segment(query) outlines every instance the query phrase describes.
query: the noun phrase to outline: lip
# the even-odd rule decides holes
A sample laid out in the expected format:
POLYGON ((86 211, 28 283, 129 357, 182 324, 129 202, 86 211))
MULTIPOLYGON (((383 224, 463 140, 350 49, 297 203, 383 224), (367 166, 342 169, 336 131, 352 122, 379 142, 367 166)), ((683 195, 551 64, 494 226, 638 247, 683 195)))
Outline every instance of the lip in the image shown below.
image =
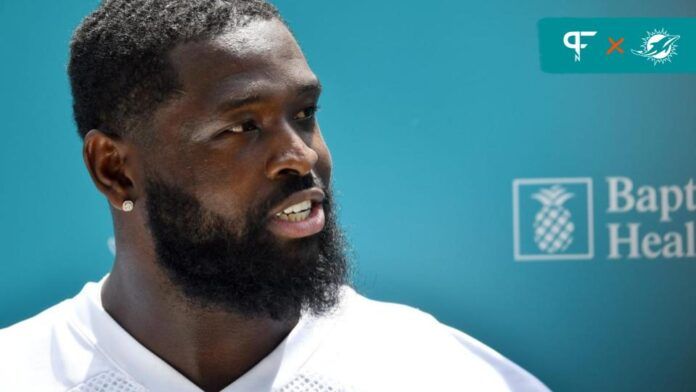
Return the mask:
POLYGON ((313 201, 309 216, 305 220, 299 221, 286 221, 274 216, 268 223, 267 227, 270 232, 281 238, 290 239, 294 239, 306 237, 319 233, 324 228, 325 222, 325 217, 322 203, 316 202, 313 201))
POLYGON ((268 222, 268 229, 277 236, 290 239, 310 236, 319 232, 323 229, 325 222, 325 217, 323 207, 323 201, 325 197, 325 193, 319 188, 316 187, 298 192, 291 195, 278 205, 271 210, 268 222), (309 216, 304 221, 288 221, 278 218, 276 214, 293 205, 304 201, 309 199, 312 204, 309 216))
POLYGON ((302 202, 306 200, 310 200, 313 206, 316 204, 321 204, 325 198, 325 194, 318 186, 298 192, 294 193, 287 198, 282 202, 272 209, 269 215, 269 219, 276 219, 276 214, 295 204, 302 202))

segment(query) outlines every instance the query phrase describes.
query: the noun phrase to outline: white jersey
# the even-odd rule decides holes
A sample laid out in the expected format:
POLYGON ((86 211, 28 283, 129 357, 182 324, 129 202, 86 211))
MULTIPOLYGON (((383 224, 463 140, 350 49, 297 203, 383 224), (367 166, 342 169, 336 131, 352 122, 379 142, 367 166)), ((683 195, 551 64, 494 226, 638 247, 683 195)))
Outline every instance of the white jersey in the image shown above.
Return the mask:
MULTIPOLYGON (((411 391, 548 391, 546 387, 527 372, 470 336, 440 323, 430 315, 412 307, 367 299, 344 285, 339 306, 329 315, 318 317, 304 315, 282 343, 246 373, 225 388, 223 392, 326 392, 354 391, 358 392, 411 391)), ((101 301, 102 280, 98 283, 87 283, 78 295, 60 303, 31 318, 0 331, 0 391, 140 392, 144 391, 185 392, 202 390, 138 342, 104 311, 101 301)))

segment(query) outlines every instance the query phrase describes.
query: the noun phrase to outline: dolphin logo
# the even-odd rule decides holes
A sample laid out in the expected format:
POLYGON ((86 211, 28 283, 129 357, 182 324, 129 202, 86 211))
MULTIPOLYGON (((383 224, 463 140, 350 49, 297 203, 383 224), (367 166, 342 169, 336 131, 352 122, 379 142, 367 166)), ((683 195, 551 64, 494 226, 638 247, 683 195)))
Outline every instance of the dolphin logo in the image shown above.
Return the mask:
POLYGON ((676 41, 680 39, 680 35, 670 35, 665 30, 648 33, 648 37, 644 38, 642 48, 639 50, 632 49, 631 52, 636 55, 652 60, 655 64, 670 61, 670 57, 676 54, 676 41))

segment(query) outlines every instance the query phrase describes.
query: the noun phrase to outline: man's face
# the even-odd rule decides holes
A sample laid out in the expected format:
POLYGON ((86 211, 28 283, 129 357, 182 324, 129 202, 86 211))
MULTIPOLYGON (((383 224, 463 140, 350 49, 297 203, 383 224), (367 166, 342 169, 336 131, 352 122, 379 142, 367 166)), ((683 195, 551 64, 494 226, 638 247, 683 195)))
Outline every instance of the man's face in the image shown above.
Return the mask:
POLYGON ((144 179, 148 220, 160 265, 189 298, 202 305, 220 307, 252 316, 264 315, 276 318, 294 316, 301 306, 317 312, 325 310, 336 301, 335 292, 345 280, 346 271, 341 234, 333 215, 330 187, 331 159, 314 116, 319 94, 319 83, 289 31, 280 21, 256 21, 207 41, 182 44, 171 51, 170 58, 182 87, 181 95, 155 112, 152 141, 143 147, 144 179))

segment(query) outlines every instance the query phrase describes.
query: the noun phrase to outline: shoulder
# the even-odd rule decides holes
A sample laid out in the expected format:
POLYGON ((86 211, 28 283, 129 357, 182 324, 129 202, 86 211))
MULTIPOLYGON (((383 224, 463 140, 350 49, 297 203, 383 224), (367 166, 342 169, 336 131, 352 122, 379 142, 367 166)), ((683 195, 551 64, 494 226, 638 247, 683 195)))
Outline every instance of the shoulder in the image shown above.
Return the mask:
POLYGON ((32 317, 0 330, 0 390, 17 390, 66 391, 83 381, 85 377, 94 373, 108 370, 93 346, 84 338, 78 325, 73 321, 76 309, 76 303, 80 295, 61 302, 32 317))
POLYGON ((65 300, 29 318, 19 322, 6 328, 0 329, 0 345, 7 350, 0 351, 0 363, 5 364, 29 354, 45 354, 50 348, 49 344, 57 329, 64 327, 65 321, 65 316, 71 307, 70 300, 65 300))
POLYGON ((337 369, 351 369, 336 377, 365 381, 370 386, 365 389, 386 390, 457 390, 474 389, 492 391, 547 391, 543 384, 524 370, 489 347, 461 331, 441 323, 432 315, 411 306, 369 299, 348 288, 345 299, 330 337, 327 341, 330 348, 322 346, 318 353, 324 363, 333 363, 337 369))
POLYGON ((27 388, 51 391, 64 390, 56 381, 53 372, 52 352, 58 344, 59 337, 65 333, 65 314, 70 308, 70 300, 66 300, 51 307, 32 317, 0 330, 0 347, 4 348, 0 352, 0 390, 24 390, 21 388, 27 388))

